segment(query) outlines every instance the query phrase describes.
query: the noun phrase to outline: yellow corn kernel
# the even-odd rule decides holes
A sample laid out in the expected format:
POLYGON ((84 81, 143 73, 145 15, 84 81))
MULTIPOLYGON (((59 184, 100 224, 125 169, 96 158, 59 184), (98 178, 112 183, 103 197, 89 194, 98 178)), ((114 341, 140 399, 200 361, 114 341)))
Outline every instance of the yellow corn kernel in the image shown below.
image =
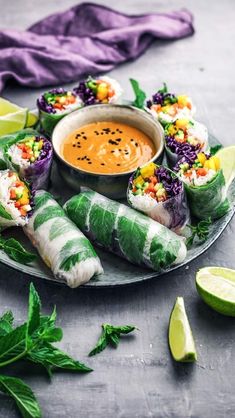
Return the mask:
POLYGON ((204 166, 205 160, 206 162, 206 157, 204 153, 198 153, 197 158, 202 165, 204 166))
POLYGON ((186 128, 188 124, 188 120, 186 119, 177 119, 176 121, 176 125, 178 129, 182 129, 186 128))
POLYGON ((156 168, 156 165, 152 162, 142 168, 141 169, 140 171, 141 175, 144 179, 153 176, 156 168))

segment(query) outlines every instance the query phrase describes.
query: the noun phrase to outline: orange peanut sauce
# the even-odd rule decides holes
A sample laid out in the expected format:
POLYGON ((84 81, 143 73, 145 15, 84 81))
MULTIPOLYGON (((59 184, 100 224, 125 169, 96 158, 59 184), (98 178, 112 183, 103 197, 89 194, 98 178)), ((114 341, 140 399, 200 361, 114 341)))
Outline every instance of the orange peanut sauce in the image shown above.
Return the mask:
POLYGON ((64 159, 66 161, 76 168, 93 173, 106 174, 122 173, 124 172, 133 171, 153 158, 156 151, 155 147, 151 139, 141 131, 129 125, 117 122, 107 122, 103 121, 85 125, 69 134, 65 139, 62 145, 61 152, 64 159))

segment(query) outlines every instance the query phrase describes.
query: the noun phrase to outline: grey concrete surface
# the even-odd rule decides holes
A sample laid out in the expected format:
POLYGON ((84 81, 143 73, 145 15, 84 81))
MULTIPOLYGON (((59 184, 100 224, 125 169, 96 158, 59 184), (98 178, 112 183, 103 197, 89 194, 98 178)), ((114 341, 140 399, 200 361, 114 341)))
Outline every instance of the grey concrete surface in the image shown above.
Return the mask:
MULTIPOLYGON (((43 417, 48 418, 191 418, 235 418, 235 403, 234 388, 235 364, 234 345, 235 333, 234 320, 219 315, 211 310, 202 302, 197 294, 194 283, 196 271, 202 266, 217 265, 235 268, 234 236, 235 232, 235 218, 217 242, 203 255, 188 266, 173 273, 139 285, 113 289, 71 289, 35 279, 34 283, 41 296, 45 312, 49 312, 56 303, 58 311, 58 324, 64 328, 64 338, 60 346, 74 356, 94 368, 94 372, 86 375, 56 373, 51 384, 41 369, 20 363, 8 371, 26 380, 33 388, 42 407, 43 417), (184 295, 186 307, 195 338, 198 352, 198 362, 194 365, 173 363, 168 349, 167 330, 169 316, 175 297, 184 295), (99 335, 101 322, 110 322, 115 324, 134 323, 142 330, 133 337, 124 338, 117 350, 108 349, 98 356, 89 359, 87 355, 99 335)), ((127 98, 131 98, 131 90, 128 84, 128 77, 137 78, 150 94, 164 80, 177 92, 186 92, 192 96, 197 106, 197 118, 207 124, 211 132, 227 145, 234 144, 235 90, 234 66, 235 62, 235 5, 234 0, 215 1, 193 0, 166 1, 160 0, 116 0, 112 7, 131 13, 169 10, 184 7, 189 8, 195 16, 196 33, 193 37, 175 42, 155 42, 151 48, 135 62, 128 63, 112 71, 111 75, 119 80, 126 89, 127 98)), ((0 26, 23 29, 42 17, 75 4, 75 0, 9 0, 0 0, 0 26)), ((1 265, 0 270, 0 311, 12 309, 18 322, 25 319, 30 278, 1 265)), ((39 91, 10 86, 3 92, 6 97, 26 106, 33 107, 39 91)), ((0 417, 13 418, 18 416, 11 400, 0 394, 0 417)), ((106 0, 103 4, 112 5, 106 0)))

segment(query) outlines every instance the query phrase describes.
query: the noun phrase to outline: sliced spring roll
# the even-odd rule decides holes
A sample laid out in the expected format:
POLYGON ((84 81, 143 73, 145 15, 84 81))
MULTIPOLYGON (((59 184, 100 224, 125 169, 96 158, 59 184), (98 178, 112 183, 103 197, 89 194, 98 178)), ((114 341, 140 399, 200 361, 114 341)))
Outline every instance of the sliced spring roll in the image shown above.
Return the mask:
POLYGON ((0 230, 13 226, 24 226, 28 221, 29 217, 32 213, 33 201, 33 196, 29 187, 25 182, 20 179, 17 173, 11 170, 0 171, 0 230))
POLYGON ((165 167, 156 164, 152 162, 136 170, 130 179, 127 194, 128 203, 135 209, 141 211, 150 217, 178 234, 182 233, 184 228, 190 221, 190 214, 182 181, 177 178, 175 174, 165 167))
POLYGON ((140 213, 124 205, 109 199, 93 191, 85 191, 67 201, 64 207, 71 220, 95 243, 135 264, 149 267, 156 271, 159 271, 168 267, 173 264, 181 263, 186 256, 186 247, 183 240, 173 232, 162 225, 140 213))
POLYGON ((165 125, 169 123, 173 123, 176 119, 187 118, 192 118, 195 113, 195 108, 192 103, 191 99, 185 95, 176 95, 169 92, 165 82, 163 88, 158 90, 147 103, 147 107, 153 116, 157 118, 162 125, 165 125))
POLYGON ((223 172, 220 168, 220 159, 216 156, 210 156, 210 154, 201 153, 198 153, 193 161, 184 157, 179 161, 174 169, 182 181, 184 182, 189 204, 190 205, 191 213, 199 219, 204 219, 210 217, 214 219, 220 218, 222 216, 229 210, 230 204, 227 198, 226 193, 225 181, 223 172))
POLYGON ((44 191, 37 191, 35 197, 35 207, 34 212, 27 225, 24 229, 24 231, 38 251, 45 263, 52 271, 57 280, 64 282, 69 286, 74 288, 89 281, 95 274, 101 274, 103 271, 100 261, 88 239, 83 234, 67 217, 64 211, 49 193, 44 191))
POLYGON ((49 180, 53 156, 52 144, 43 136, 32 130, 22 130, 15 134, 9 136, 9 142, 5 145, 4 154, 5 160, 8 166, 18 172, 20 176, 33 185, 33 189, 47 188, 49 180))
POLYGON ((77 109, 81 108, 83 105, 82 101, 78 95, 74 92, 66 90, 62 88, 55 88, 48 91, 41 95, 37 101, 37 106, 39 110, 40 129, 46 136, 50 137, 56 124, 66 115, 77 109))
POLYGON ((202 151, 206 152, 209 148, 208 143, 208 135, 207 128, 202 124, 194 120, 186 119, 178 119, 173 123, 166 125, 165 130, 165 146, 168 163, 170 167, 174 167, 179 160, 184 156, 193 159, 198 152, 202 151))
POLYGON ((111 104, 118 103, 123 91, 119 83, 115 80, 109 77, 105 76, 96 79, 90 76, 85 81, 81 81, 77 87, 73 90, 76 95, 79 96, 85 106, 96 104, 111 104))

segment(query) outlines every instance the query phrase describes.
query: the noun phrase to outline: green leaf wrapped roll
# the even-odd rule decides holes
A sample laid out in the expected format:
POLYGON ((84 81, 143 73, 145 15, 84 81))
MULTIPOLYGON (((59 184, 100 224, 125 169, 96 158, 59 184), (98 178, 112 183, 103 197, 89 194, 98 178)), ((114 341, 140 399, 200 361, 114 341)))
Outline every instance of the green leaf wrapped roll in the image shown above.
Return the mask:
POLYGON ((209 217, 213 219, 217 219, 223 216, 230 209, 230 204, 226 194, 225 180, 224 177, 223 172, 220 168, 220 159, 215 155, 214 157, 202 152, 194 156, 194 159, 188 159, 184 157, 178 162, 174 169, 180 178, 184 183, 190 208, 192 214, 199 219, 205 219, 209 217))
POLYGON ((100 261, 88 239, 83 234, 66 216, 65 212, 49 193, 41 190, 35 193, 35 209, 33 214, 24 230, 24 231, 38 251, 45 263, 50 268, 57 279, 68 284, 70 287, 74 288, 89 281, 92 276, 96 274, 101 274, 103 271, 100 261))
POLYGON ((144 215, 124 205, 109 199, 93 191, 85 191, 67 201, 64 207, 70 219, 95 243, 135 264, 149 267, 156 271, 159 271, 168 267, 173 264, 181 263, 186 256, 186 247, 182 238, 178 237, 175 233, 144 215))

